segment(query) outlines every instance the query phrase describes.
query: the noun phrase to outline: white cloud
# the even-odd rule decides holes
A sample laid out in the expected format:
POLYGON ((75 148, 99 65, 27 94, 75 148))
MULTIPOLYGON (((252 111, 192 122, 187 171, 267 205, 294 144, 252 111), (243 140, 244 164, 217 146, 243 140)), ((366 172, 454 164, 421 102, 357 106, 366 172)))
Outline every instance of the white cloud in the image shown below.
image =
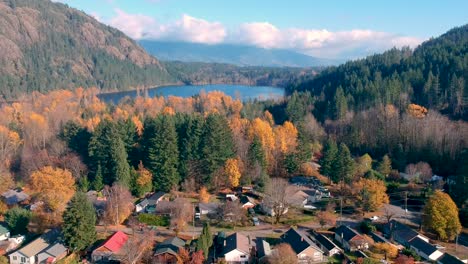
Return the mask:
POLYGON ((414 47, 421 43, 422 39, 385 32, 362 29, 355 29, 347 31, 330 31, 325 29, 279 28, 269 22, 256 22, 240 24, 237 28, 229 30, 220 22, 212 22, 185 14, 178 20, 163 24, 158 22, 152 17, 139 14, 129 14, 119 9, 115 9, 116 15, 108 21, 109 25, 116 27, 135 39, 152 39, 182 41, 208 44, 231 43, 250 45, 266 48, 289 49, 319 57, 328 58, 339 58, 343 57, 352 58, 361 57, 395 47, 409 46, 414 47))

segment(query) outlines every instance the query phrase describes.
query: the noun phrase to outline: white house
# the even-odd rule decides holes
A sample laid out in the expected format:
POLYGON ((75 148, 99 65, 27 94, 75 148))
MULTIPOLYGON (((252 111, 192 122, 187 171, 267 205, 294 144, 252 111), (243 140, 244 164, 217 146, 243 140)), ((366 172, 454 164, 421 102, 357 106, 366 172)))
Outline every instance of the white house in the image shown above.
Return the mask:
POLYGON ((435 261, 440 258, 443 254, 443 252, 439 251, 435 246, 418 237, 416 237, 409 242, 410 248, 414 250, 418 255, 427 260, 431 261, 435 261))
POLYGON ((249 262, 251 258, 250 253, 251 248, 249 238, 239 233, 235 233, 225 238, 224 244, 224 249, 223 247, 224 258, 227 263, 245 264, 249 262))
POLYGON ((337 246, 333 241, 324 235, 320 234, 314 234, 314 236, 312 237, 323 252, 328 256, 332 256, 336 254, 338 254, 342 252, 342 249, 337 246))
POLYGON ((218 211, 221 206, 219 203, 199 203, 198 206, 199 211, 201 215, 214 214, 218 211))
MULTIPOLYGON (((263 212, 269 216, 273 216, 273 218, 276 214, 275 211, 274 211, 272 206, 267 203, 263 202, 261 205, 261 208, 263 212)), ((288 211, 288 207, 285 207, 283 211, 283 214, 286 214, 288 211)))
POLYGON ((135 212, 139 213, 141 212, 145 212, 148 206, 152 206, 154 207, 161 201, 162 201, 165 195, 165 193, 163 192, 157 192, 155 193, 139 202, 139 203, 135 205, 135 212))
POLYGON ((10 231, 5 227, 1 225, 0 226, 0 241, 4 241, 9 239, 10 235, 10 231))
POLYGON ((63 245, 57 241, 61 233, 57 230, 51 230, 33 241, 25 246, 21 248, 9 255, 10 264, 22 264, 49 263, 53 263, 63 258, 67 255, 67 250, 64 245, 63 245))

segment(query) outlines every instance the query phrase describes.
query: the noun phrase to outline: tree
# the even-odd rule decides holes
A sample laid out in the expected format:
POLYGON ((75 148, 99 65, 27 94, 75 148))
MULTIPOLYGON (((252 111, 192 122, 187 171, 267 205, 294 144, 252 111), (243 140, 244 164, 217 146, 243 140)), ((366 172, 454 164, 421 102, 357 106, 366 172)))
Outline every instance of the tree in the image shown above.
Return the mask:
POLYGON ((153 177, 150 171, 145 168, 144 167, 141 161, 140 161, 137 172, 136 176, 135 187, 137 195, 140 197, 144 196, 144 195, 152 190, 152 181, 153 177))
POLYGON ((356 170, 357 175, 363 176, 364 175, 372 169, 372 157, 368 154, 367 153, 357 159, 356 170))
POLYGON ((355 168, 355 163, 347 146, 343 143, 341 143, 338 150, 338 154, 336 157, 333 168, 334 169, 333 176, 333 182, 343 181, 347 183, 351 183, 353 179, 355 168))
POLYGON ((62 233, 68 248, 74 252, 82 251, 83 250, 95 242, 97 236, 95 227, 96 221, 96 216, 93 204, 89 201, 84 193, 78 192, 71 200, 63 216, 64 222, 62 228, 62 233))
POLYGON ((344 93, 343 89, 340 85, 336 90, 333 102, 334 104, 332 110, 333 108, 333 118, 336 120, 340 120, 344 118, 346 114, 348 109, 347 100, 344 93))
POLYGON ((375 211, 379 209, 383 204, 389 202, 389 198, 386 192, 386 187, 384 182, 380 180, 374 179, 367 179, 363 178, 353 185, 354 191, 356 194, 358 202, 365 211, 375 211))
POLYGON ((291 194, 292 194, 292 189, 288 188, 289 184, 285 179, 279 178, 274 178, 269 181, 266 187, 265 193, 265 197, 263 202, 265 206, 271 208, 273 215, 274 219, 274 223, 279 223, 281 219, 285 214, 289 206, 290 205, 288 201, 291 194))
POLYGON ((297 256, 289 244, 283 243, 278 245, 277 245, 271 255, 267 257, 267 263, 272 264, 297 264, 298 262, 297 256))
POLYGON ((377 253, 385 254, 387 260, 387 258, 393 259, 397 257, 399 252, 397 247, 391 244, 387 243, 375 243, 373 246, 373 251, 377 253))
POLYGON ((130 174, 130 168, 129 164, 127 160, 127 154, 124 143, 121 138, 117 138, 117 140, 110 147, 110 158, 109 162, 110 168, 109 166, 110 172, 114 178, 113 180, 118 183, 129 188, 131 179, 130 174))
POLYGON ((175 186, 179 184, 180 176, 178 173, 178 157, 177 136, 173 119, 173 117, 168 115, 161 115, 154 119, 146 119, 143 138, 145 157, 145 167, 149 169, 153 175, 153 187, 157 190, 168 192, 175 186))
POLYGON ((321 170, 322 174, 328 176, 331 180, 334 175, 335 175, 333 168, 334 168, 334 164, 338 154, 338 148, 336 142, 331 138, 329 138, 326 142, 324 146, 323 153, 323 157, 321 161, 321 170))
POLYGON ((395 264, 415 264, 414 258, 410 256, 407 256, 403 254, 400 254, 394 261, 395 264))
POLYGON ((75 192, 75 183, 74 179, 69 171, 51 167, 52 166, 46 166, 39 170, 32 173, 29 184, 32 192, 38 195, 49 209, 61 215, 67 204, 73 196, 75 192))
POLYGON ((190 262, 190 264, 203 264, 205 259, 204 252, 200 250, 198 250, 192 254, 192 258, 190 262))
POLYGON ((231 159, 227 159, 224 167, 224 171, 225 175, 229 182, 231 187, 235 187, 239 186, 239 182, 241 175, 239 168, 238 159, 237 159, 229 158, 231 159))
POLYGON ((1 165, 0 166, 0 194, 2 194, 14 186, 14 182, 12 177, 8 170, 7 169, 3 169, 1 165))
POLYGON ((106 185, 103 191, 103 194, 106 198, 106 203, 104 215, 106 222, 113 225, 117 225, 123 222, 131 213, 133 209, 133 198, 130 192, 126 187, 121 185, 116 184, 111 187, 107 186, 106 185))
POLYGON ((13 208, 7 211, 4 216, 4 219, 10 230, 13 235, 20 234, 25 234, 27 231, 27 227, 32 217, 32 212, 28 210, 21 208, 17 207, 13 207, 13 208))
POLYGON ((213 239, 209 223, 205 223, 203 227, 202 232, 197 241, 197 250, 199 251, 203 251, 203 256, 204 254, 205 260, 208 256, 210 247, 213 245, 213 239))
POLYGON ((458 214, 458 208, 449 195, 437 189, 434 194, 428 199, 424 208, 424 215, 423 222, 425 227, 433 231, 437 234, 440 239, 445 240, 452 240, 460 233, 461 229, 461 225, 458 214))
POLYGON ((199 193, 199 198, 200 202, 205 203, 209 202, 210 198, 210 195, 206 187, 204 187, 204 186, 200 188, 199 193))
POLYGON ((388 155, 384 155, 382 159, 379 163, 377 167, 377 171, 383 175, 385 176, 383 177, 388 177, 388 176, 391 172, 392 171, 391 160, 388 155))
POLYGON ((337 218, 336 214, 327 210, 328 211, 320 211, 317 215, 318 220, 320 225, 323 229, 324 226, 335 226, 337 218))

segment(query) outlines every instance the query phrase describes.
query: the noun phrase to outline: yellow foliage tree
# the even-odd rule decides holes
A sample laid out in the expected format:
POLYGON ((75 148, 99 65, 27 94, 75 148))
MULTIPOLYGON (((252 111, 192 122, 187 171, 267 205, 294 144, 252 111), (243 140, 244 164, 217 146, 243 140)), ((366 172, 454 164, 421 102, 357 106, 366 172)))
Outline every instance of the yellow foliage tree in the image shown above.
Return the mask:
POLYGON ((407 112, 412 116, 418 118, 422 118, 426 116, 428 111, 425 107, 415 104, 410 104, 407 109, 407 112))
POLYGON ((276 127, 275 131, 276 141, 276 146, 279 151, 285 154, 290 153, 296 149, 297 145, 297 142, 298 130, 291 122, 287 121, 281 126, 276 127))
POLYGON ((210 195, 206 187, 204 187, 204 186, 200 188, 199 193, 199 201, 203 203, 205 203, 209 202, 210 198, 210 195))
POLYGON ((375 179, 371 179, 361 178, 358 182, 354 184, 353 188, 358 201, 362 208, 366 211, 375 211, 381 207, 385 203, 389 203, 389 198, 386 192, 386 187, 384 182, 380 180, 375 179))
POLYGON ((237 159, 229 159, 225 161, 224 171, 226 176, 229 180, 231 187, 235 187, 239 186, 239 182, 241 175, 239 168, 239 163, 237 159))
POLYGON ((73 196, 75 192, 75 182, 71 173, 67 170, 47 166, 31 174, 29 186, 32 192, 38 195, 49 209, 55 212, 63 212, 66 206, 66 205, 73 196))
POLYGON ((399 252, 397 247, 391 244, 387 243, 375 243, 373 246, 373 251, 377 253, 384 254, 388 257, 387 258, 395 259, 398 255, 399 252))
POLYGON ((19 146, 21 142, 19 134, 16 132, 11 130, 4 126, 0 125, 0 163, 2 160, 4 164, 7 168, 9 165, 11 156, 15 153, 19 146))
POLYGON ((458 208, 449 195, 439 190, 437 190, 428 200, 425 206, 424 211, 424 220, 423 222, 426 227, 436 232, 440 239, 445 240, 453 240, 460 232, 462 227, 459 219, 458 208))

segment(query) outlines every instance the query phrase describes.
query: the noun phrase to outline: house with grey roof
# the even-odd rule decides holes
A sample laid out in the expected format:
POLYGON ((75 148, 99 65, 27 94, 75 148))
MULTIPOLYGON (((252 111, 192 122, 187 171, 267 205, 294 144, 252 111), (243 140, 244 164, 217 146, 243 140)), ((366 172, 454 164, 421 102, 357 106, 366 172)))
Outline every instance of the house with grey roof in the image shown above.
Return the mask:
POLYGON ((342 249, 336 245, 333 241, 326 236, 322 234, 317 233, 312 236, 312 238, 324 253, 328 256, 332 256, 341 252, 342 252, 342 249))
POLYGON ((335 239, 339 242, 340 242, 343 248, 349 251, 354 251, 368 249, 369 245, 368 241, 361 235, 356 231, 350 227, 345 225, 340 225, 335 231, 335 239))
POLYGON ((257 238, 256 241, 256 254, 257 260, 261 262, 263 260, 269 256, 270 256, 272 252, 270 244, 264 239, 262 238, 257 238))
POLYGON ((320 247, 315 244, 308 235, 304 232, 294 228, 291 228, 281 236, 281 241, 290 245, 294 252, 296 253, 299 263, 323 262, 324 258, 324 251, 320 249, 320 247))
POLYGON ((2 225, 0 225, 0 241, 4 241, 9 239, 10 235, 10 232, 7 227, 6 227, 2 225))
POLYGON ((13 205, 18 204, 29 199, 31 197, 30 196, 21 190, 17 189, 13 190, 14 189, 11 189, 5 192, 1 195, 3 199, 8 206, 12 206, 13 205))
POLYGON ((409 242, 410 248, 414 250, 418 255, 427 260, 431 261, 435 261, 440 258, 443 254, 442 252, 438 250, 435 246, 424 240, 418 237, 416 237, 409 242))
POLYGON ((223 251, 224 259, 227 263, 231 263, 242 264, 249 263, 251 259, 251 247, 250 243, 251 243, 250 239, 246 236, 240 233, 235 233, 225 238, 223 247, 223 251))
POLYGON ((59 230, 54 229, 49 231, 25 246, 10 254, 9 259, 11 264, 22 264, 49 263, 53 263, 63 258, 67 255, 68 251, 66 247, 62 244, 61 239, 61 234, 59 230))
POLYGON ((402 223, 395 220, 391 220, 390 222, 385 225, 383 231, 388 238, 392 241, 395 241, 402 245, 406 247, 410 247, 410 241, 417 237, 427 242, 429 242, 428 238, 420 234, 416 231, 408 226, 402 223))
POLYGON ((199 203, 198 206, 199 211, 201 215, 216 214, 221 207, 221 204, 219 203, 199 203))
POLYGON ((437 260, 437 264, 467 264, 455 256, 451 255, 452 254, 445 253, 438 259, 437 260))
POLYGON ((185 247, 186 243, 181 239, 177 237, 172 237, 165 240, 161 243, 156 246, 154 254, 153 263, 178 263, 179 250, 185 247))
POLYGON ((146 198, 145 198, 135 205, 135 212, 139 213, 142 212, 147 211, 145 210, 149 207, 155 208, 158 203, 164 199, 165 193, 160 191, 155 193, 154 193, 148 197, 146 198))

